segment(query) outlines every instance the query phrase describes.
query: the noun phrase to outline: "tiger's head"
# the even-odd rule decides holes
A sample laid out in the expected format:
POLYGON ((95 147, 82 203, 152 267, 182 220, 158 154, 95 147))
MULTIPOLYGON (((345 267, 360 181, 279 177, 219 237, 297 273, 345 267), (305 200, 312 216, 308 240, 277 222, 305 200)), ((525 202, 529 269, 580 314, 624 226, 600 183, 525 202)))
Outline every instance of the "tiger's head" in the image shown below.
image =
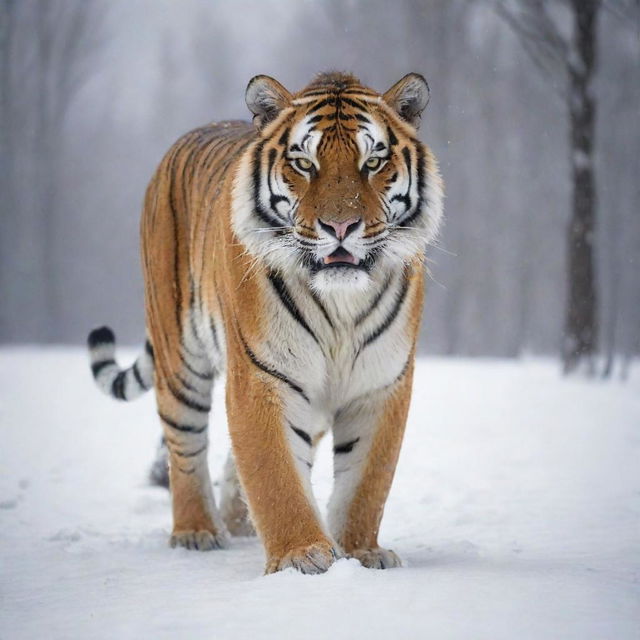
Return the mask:
POLYGON ((321 74, 301 92, 292 95, 275 79, 262 75, 252 78, 246 90, 246 101, 258 130, 258 139, 245 152, 235 178, 233 192, 233 227, 239 239, 255 257, 263 259, 270 268, 305 276, 314 290, 321 293, 344 288, 366 289, 374 276, 398 268, 423 254, 427 244, 435 240, 442 214, 442 185, 436 161, 427 146, 417 139, 416 131, 429 98, 428 84, 420 74, 408 74, 382 95, 365 87, 352 75, 340 73, 321 74))

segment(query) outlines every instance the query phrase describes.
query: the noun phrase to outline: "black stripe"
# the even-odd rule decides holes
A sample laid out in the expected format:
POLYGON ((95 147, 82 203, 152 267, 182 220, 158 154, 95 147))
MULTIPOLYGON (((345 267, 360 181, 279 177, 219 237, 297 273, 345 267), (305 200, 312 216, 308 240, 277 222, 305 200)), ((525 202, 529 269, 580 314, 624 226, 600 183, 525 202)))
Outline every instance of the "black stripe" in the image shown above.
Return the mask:
POLYGON ((410 196, 411 189, 413 181, 412 168, 412 164, 411 153, 409 148, 405 146, 402 150, 402 154, 406 165, 409 178, 409 186, 407 192, 407 196, 410 196))
POLYGON ((203 392, 198 389, 185 380, 180 374, 176 374, 176 378, 184 388, 198 395, 206 395, 203 392))
POLYGON ((374 310, 389 287, 391 282, 391 276, 388 276, 383 286, 374 299, 369 307, 357 317, 355 322, 356 326, 360 325, 374 310))
POLYGON ((144 382, 140 373, 137 362, 135 362, 132 368, 134 377, 135 377, 136 381, 141 388, 146 391, 149 390, 147 386, 144 382))
POLYGON ((403 215, 407 214, 411 207, 411 198, 410 198, 413 179, 412 172, 412 165, 410 151, 408 147, 404 147, 401 151, 407 167, 409 183, 407 190, 404 194, 400 194, 394 195, 391 199, 391 201, 399 201, 403 203, 405 207, 405 211, 403 215))
POLYGON ((153 348, 151 343, 148 339, 145 343, 145 350, 152 360, 154 360, 154 353, 153 348))
POLYGON ((199 359, 203 356, 200 354, 202 353, 191 350, 186 344, 183 338, 180 343, 183 351, 194 358, 199 359))
POLYGON ((283 132, 281 136, 278 141, 278 145, 286 147, 288 145, 289 133, 289 128, 286 128, 283 132))
MULTIPOLYGON (((188 185, 193 184, 193 167, 194 165, 193 160, 194 156, 200 152, 201 150, 197 144, 193 144, 184 161, 182 167, 182 175, 180 181, 181 182, 182 200, 183 207, 188 208, 190 204, 188 196, 188 185), (190 182, 187 178, 187 170, 191 164, 191 171, 190 182)), ((193 290, 191 293, 191 297, 193 297, 193 290)), ((192 143, 193 139, 188 142, 192 143)))
POLYGON ((190 299, 189 320, 192 333, 195 340, 197 344, 201 351, 206 350, 206 346, 200 336, 197 329, 194 312, 195 302, 195 284, 190 277, 190 299))
POLYGON ((173 230, 172 237, 174 242, 173 251, 173 276, 174 308, 176 324, 181 334, 182 326, 182 319, 183 293, 180 284, 180 239, 177 206, 175 196, 175 186, 177 183, 176 170, 178 151, 174 151, 171 157, 169 176, 169 195, 168 202, 171 215, 173 230))
POLYGON ((268 157, 267 180, 267 185, 269 190, 270 196, 269 204, 271 209, 275 215, 279 217, 280 215, 277 209, 277 205, 281 202, 285 202, 289 203, 289 199, 283 195, 274 193, 274 189, 272 183, 272 177, 273 169, 277 155, 277 150, 273 147, 269 152, 268 157))
POLYGON ((177 469, 182 473, 187 475, 191 475, 192 474, 196 471, 196 467, 190 468, 192 469, 184 469, 182 468, 178 465, 176 465, 177 469))
POLYGON ((122 400, 126 400, 125 389, 125 381, 126 371, 120 371, 117 375, 113 381, 111 388, 111 392, 112 396, 118 399, 122 400))
POLYGON ((261 362, 247 344, 239 330, 238 331, 239 335, 243 344, 243 346, 247 355, 254 365, 266 373, 282 381, 292 389, 297 392, 309 403, 311 402, 300 386, 295 383, 283 374, 271 367, 261 362))
POLYGON ((391 147, 396 145, 398 142, 398 140, 390 126, 387 126, 387 132, 389 143, 391 147))
POLYGON ((167 387, 176 400, 177 400, 186 406, 198 412, 207 413, 211 410, 211 406, 207 405, 201 404, 189 398, 183 393, 174 386, 171 382, 167 381, 167 387))
POLYGON ((99 328, 98 328, 91 331, 88 337, 88 345, 91 350, 98 346, 111 345, 115 344, 115 336, 113 332, 109 327, 104 326, 99 328))
POLYGON ((178 423, 170 419, 163 414, 159 413, 160 418, 171 428, 177 431, 188 433, 200 434, 206 430, 208 425, 205 425, 201 427, 198 427, 190 425, 186 425, 178 423))
POLYGON ((262 141, 256 146, 253 157, 253 169, 252 173, 254 209, 257 216, 266 224, 272 227, 278 227, 282 226, 282 221, 278 219, 273 219, 269 213, 264 207, 260 199, 260 190, 262 181, 261 176, 261 155, 265 142, 262 141))
POLYGON ((396 194, 391 198, 391 202, 398 201, 403 203, 405 207, 405 212, 401 215, 405 215, 411 207, 411 201, 408 192, 404 194, 396 194))
POLYGON ((213 371, 206 373, 202 373, 193 368, 189 363, 184 356, 181 356, 182 363, 189 372, 193 375, 205 381, 211 381, 214 377, 213 371))
POLYGON ((209 321, 210 327, 211 329, 214 347, 219 355, 221 351, 217 331, 214 320, 213 316, 210 316, 209 321))
POLYGON ((299 309, 295 303, 291 294, 281 277, 273 272, 269 272, 268 278, 281 301, 291 315, 309 334, 318 345, 319 341, 307 323, 299 309))
POLYGON ((313 106, 307 110, 306 115, 309 115, 322 108, 328 105, 335 105, 336 101, 335 97, 330 97, 320 101, 313 106))
POLYGON ((353 440, 334 446, 334 454, 343 454, 350 453, 353 449, 355 445, 360 439, 359 436, 353 440))
POLYGON ((412 353, 410 353, 401 371, 398 375, 393 382, 386 386, 392 386, 399 382, 405 375, 407 372, 411 363, 412 359, 412 353))
POLYGON ((91 367, 94 378, 97 378, 99 374, 105 367, 117 364, 113 358, 109 358, 92 364, 91 367))
POLYGON ((299 456, 296 456, 298 460, 299 460, 305 464, 306 464, 309 469, 313 468, 312 467, 312 463, 307 461, 303 458, 299 456))
POLYGON ((416 146, 418 156, 416 165, 417 177, 418 200, 415 206, 414 212, 406 218, 398 220, 405 226, 410 225, 422 212, 424 201, 424 186, 425 182, 424 167, 424 155, 421 146, 416 146))
POLYGON ((362 110, 367 112, 367 105, 364 103, 344 96, 340 96, 339 100, 351 106, 362 110))
POLYGON ((335 327, 326 309, 322 303, 316 292, 312 289, 309 289, 311 297, 322 313, 325 318, 331 329, 335 330, 335 327))
POLYGON ((220 160, 218 153, 219 151, 223 151, 225 147, 229 145, 229 141, 223 137, 219 137, 214 140, 212 140, 211 145, 206 152, 206 157, 203 162, 208 178, 202 193, 208 194, 211 186, 216 180, 220 178, 220 174, 223 174, 226 169, 226 163, 221 167, 213 168, 214 163, 220 160))
POLYGON ((290 425, 291 429, 304 441, 310 446, 312 445, 312 440, 309 434, 306 432, 298 428, 293 425, 290 425))
POLYGON ((367 337, 364 342, 363 348, 369 345, 382 335, 390 326, 399 313, 407 293, 409 285, 409 279, 405 276, 403 280, 402 287, 398 295, 397 295, 395 303, 389 314, 382 324, 367 337))
POLYGON ((305 92, 299 97, 304 98, 316 96, 320 96, 327 95, 335 91, 334 89, 328 87, 327 89, 323 89, 319 90, 305 92))
POLYGON ((181 457, 186 458, 194 457, 206 450, 208 445, 206 444, 194 452, 188 453, 182 451, 176 450, 172 450, 172 453, 176 455, 181 457))

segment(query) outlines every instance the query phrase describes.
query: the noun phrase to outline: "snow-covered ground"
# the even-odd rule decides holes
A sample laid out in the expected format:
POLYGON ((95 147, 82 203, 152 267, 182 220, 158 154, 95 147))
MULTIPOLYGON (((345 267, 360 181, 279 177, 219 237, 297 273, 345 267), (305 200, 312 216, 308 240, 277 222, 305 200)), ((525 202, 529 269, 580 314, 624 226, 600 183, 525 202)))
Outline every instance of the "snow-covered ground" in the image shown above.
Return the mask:
MULTIPOLYGON (((285 638, 504 639, 621 640, 640 637, 640 382, 637 371, 627 383, 562 380, 554 362, 426 359, 419 361, 411 415, 395 483, 387 505, 381 539, 404 558, 405 568, 387 571, 366 570, 353 560, 341 560, 325 575, 305 576, 290 572, 264 577, 261 546, 253 539, 235 540, 229 550, 203 553, 169 549, 170 513, 168 493, 147 485, 146 476, 159 436, 152 395, 126 406, 102 396, 92 384, 84 352, 74 349, 3 349, 0 360, 0 638, 188 638, 285 638)), ((212 430, 211 464, 217 477, 229 445, 221 418, 223 397, 217 392, 218 419, 212 430)), ((323 442, 314 475, 317 496, 324 505, 331 487, 330 442, 323 442)))

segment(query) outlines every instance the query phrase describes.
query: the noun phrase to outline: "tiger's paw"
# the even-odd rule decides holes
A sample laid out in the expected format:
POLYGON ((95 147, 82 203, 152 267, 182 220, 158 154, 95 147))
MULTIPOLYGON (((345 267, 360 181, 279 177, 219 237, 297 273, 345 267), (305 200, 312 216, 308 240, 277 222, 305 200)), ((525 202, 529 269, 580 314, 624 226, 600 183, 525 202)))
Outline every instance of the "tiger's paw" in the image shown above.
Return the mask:
POLYGON ((358 560, 365 568, 380 569, 385 569, 394 568, 402 566, 402 562, 398 556, 394 551, 378 547, 352 550, 348 555, 358 560))
POLYGON ((320 542, 309 545, 295 548, 278 558, 272 558, 268 561, 265 573, 269 574, 289 568, 293 568, 304 574, 317 574, 326 572, 329 568, 341 555, 339 551, 329 542, 320 542))
POLYGON ((255 537, 257 534, 255 529, 250 519, 248 518, 239 518, 232 520, 225 520, 229 533, 235 537, 255 537))
POLYGON ((231 500, 224 494, 220 511, 223 519, 230 534, 236 537, 251 537, 256 536, 256 531, 250 518, 248 508, 240 493, 236 493, 231 500))
POLYGON ((169 543, 172 548, 181 547, 191 550, 207 551, 225 548, 228 546, 228 535, 225 530, 214 533, 208 530, 178 530, 173 532, 170 538, 169 543))

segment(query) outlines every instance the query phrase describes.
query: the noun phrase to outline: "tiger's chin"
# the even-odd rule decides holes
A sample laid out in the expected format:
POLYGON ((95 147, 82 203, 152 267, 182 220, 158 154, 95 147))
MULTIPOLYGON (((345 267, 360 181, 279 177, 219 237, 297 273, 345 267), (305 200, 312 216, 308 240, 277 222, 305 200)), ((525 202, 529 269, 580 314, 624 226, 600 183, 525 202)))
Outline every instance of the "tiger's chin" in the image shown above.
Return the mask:
POLYGON ((368 289, 372 281, 370 276, 366 269, 358 266, 343 264, 333 265, 319 269, 312 274, 311 281, 312 288, 317 292, 323 294, 337 292, 341 293, 348 292, 364 291, 368 289))

